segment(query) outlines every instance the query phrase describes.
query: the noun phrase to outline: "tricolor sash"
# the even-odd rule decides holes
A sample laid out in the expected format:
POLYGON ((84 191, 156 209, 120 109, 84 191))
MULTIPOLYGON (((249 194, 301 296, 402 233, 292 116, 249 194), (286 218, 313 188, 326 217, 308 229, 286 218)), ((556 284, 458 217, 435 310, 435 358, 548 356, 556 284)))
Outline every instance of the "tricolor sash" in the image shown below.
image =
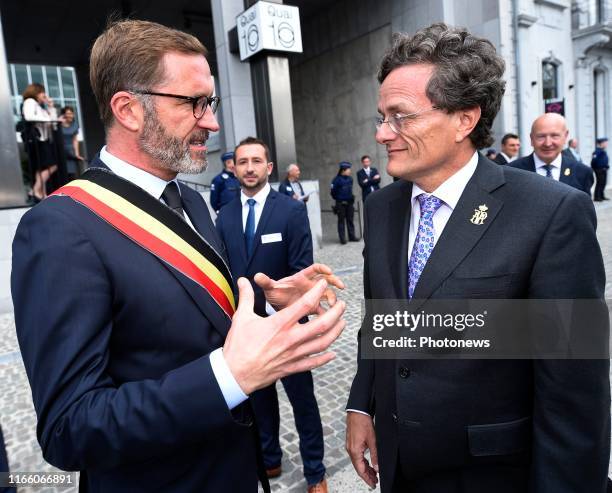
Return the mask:
POLYGON ((65 185, 52 194, 67 196, 86 207, 131 240, 163 261, 200 286, 210 295, 226 316, 231 319, 236 307, 232 288, 233 282, 229 269, 224 261, 214 249, 179 215, 139 187, 102 168, 90 168, 80 178, 65 185))

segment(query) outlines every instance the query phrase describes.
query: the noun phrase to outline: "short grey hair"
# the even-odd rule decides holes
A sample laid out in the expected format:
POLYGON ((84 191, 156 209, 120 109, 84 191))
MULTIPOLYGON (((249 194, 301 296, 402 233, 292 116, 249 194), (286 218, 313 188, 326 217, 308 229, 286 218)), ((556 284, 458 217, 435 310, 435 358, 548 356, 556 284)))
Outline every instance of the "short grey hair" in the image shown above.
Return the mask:
POLYGON ((491 127, 500 108, 505 89, 505 82, 502 78, 505 70, 505 62, 497 53, 494 46, 489 40, 472 35, 467 29, 450 27, 443 23, 436 23, 411 35, 400 33, 394 35, 392 46, 383 57, 378 74, 378 79, 381 84, 392 70, 402 66, 416 64, 429 64, 435 66, 425 93, 435 107, 450 113, 479 106, 481 110, 481 118, 469 136, 476 149, 488 147, 494 142, 491 127))
POLYGON ((298 167, 297 163, 290 163, 286 168, 286 172, 289 173, 291 170, 293 166, 298 167))

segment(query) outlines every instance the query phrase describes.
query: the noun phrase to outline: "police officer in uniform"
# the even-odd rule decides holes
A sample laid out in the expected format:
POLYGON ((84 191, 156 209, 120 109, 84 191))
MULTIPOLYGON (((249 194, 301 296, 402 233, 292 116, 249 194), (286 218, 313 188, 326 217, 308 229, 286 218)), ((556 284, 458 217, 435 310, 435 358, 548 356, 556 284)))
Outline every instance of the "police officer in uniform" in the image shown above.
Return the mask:
POLYGON ((592 155, 591 166, 594 172, 596 179, 596 183, 594 193, 594 201, 610 200, 604 196, 604 191, 606 186, 608 169, 609 169, 609 159, 606 150, 608 143, 608 137, 595 139, 597 147, 592 155))
POLYGON ((337 175, 331 183, 331 196, 336 201, 335 206, 335 211, 338 217, 338 232, 340 241, 343 245, 347 243, 345 233, 345 223, 348 230, 349 241, 359 241, 355 235, 353 219, 354 211, 354 196, 352 192, 353 180, 351 176, 351 163, 343 161, 339 163, 339 170, 337 175))
POLYGON ((240 194, 240 184, 234 174, 234 152, 227 152, 220 156, 225 169, 213 179, 211 183, 210 204, 217 214, 222 207, 240 194))

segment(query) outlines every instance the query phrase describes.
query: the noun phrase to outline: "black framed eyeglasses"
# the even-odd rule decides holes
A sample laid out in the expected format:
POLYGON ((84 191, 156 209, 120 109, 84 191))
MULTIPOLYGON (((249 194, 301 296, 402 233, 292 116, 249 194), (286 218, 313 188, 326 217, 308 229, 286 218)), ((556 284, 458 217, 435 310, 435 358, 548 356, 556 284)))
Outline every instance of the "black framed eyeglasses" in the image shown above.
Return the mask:
POLYGON ((389 116, 386 120, 380 116, 375 119, 375 126, 378 131, 384 123, 387 123, 393 132, 399 135, 403 129, 411 122, 417 119, 417 117, 425 113, 426 113, 440 109, 433 105, 431 108, 417 112, 409 114, 405 114, 397 113, 389 116))
POLYGON ((200 96, 196 97, 155 92, 134 90, 135 91, 129 91, 134 94, 158 96, 163 97, 169 97, 183 100, 191 102, 193 106, 193 116, 197 119, 202 118, 206 111, 206 107, 210 107, 213 114, 215 114, 220 102, 220 97, 216 96, 200 96))

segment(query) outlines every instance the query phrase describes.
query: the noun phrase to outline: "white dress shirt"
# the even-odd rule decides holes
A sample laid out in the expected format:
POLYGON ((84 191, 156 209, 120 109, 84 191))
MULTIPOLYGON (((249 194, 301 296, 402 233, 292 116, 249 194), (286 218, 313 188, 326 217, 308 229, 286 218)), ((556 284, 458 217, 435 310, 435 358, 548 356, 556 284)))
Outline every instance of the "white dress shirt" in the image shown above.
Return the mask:
POLYGON ((257 229, 258 225, 267 197, 270 192, 271 188, 268 182, 264 187, 252 197, 245 195, 244 191, 241 191, 240 197, 242 205, 242 219, 243 233, 246 229, 247 218, 249 210, 249 206, 247 200, 251 198, 257 202, 254 207, 255 211, 255 232, 257 229))
MULTIPOLYGON (((441 235, 468 182, 472 177, 476 169, 478 162, 478 154, 476 151, 467 164, 449 178, 430 194, 423 191, 419 186, 414 183, 412 189, 410 226, 408 248, 408 259, 409 261, 414 244, 420 218, 420 205, 417 196, 424 193, 427 195, 432 195, 443 201, 440 207, 433 216, 434 232, 434 247, 441 235)), ((368 415, 370 414, 360 410, 352 409, 347 409, 347 412, 355 412, 368 415)))
POLYGON ((411 213, 408 248, 408 260, 410 258, 418 229, 420 217, 420 205, 417 196, 421 194, 432 195, 443 201, 440 207, 433 216, 434 234, 434 247, 437 242, 445 227, 464 190, 467 184, 475 172, 478 162, 478 153, 475 152, 467 164, 449 178, 430 194, 425 193, 418 185, 413 184, 412 191, 411 213))
POLYGON ((508 164, 514 161, 518 158, 518 153, 516 156, 512 157, 510 157, 507 155, 502 151, 500 151, 500 154, 506 159, 507 163, 508 164))
MULTIPOLYGON (((552 171, 552 176, 555 180, 559 181, 561 172, 562 158, 562 154, 561 153, 549 164, 552 166, 551 173, 552 171)), ((548 165, 540 159, 534 151, 533 156, 537 173, 542 176, 546 176, 546 170, 544 167, 548 165)))
MULTIPOLYGON (((113 173, 143 189, 158 200, 161 200, 161 196, 168 182, 120 159, 108 152, 105 145, 100 152, 100 160, 110 168, 113 173)), ((223 356, 222 348, 218 348, 210 353, 209 357, 213 372, 229 409, 232 409, 249 397, 244 393, 233 376, 223 356)), ((184 211, 186 221, 191 228, 195 230, 190 220, 186 211, 184 211)), ((175 177, 174 181, 178 183, 175 177)))

